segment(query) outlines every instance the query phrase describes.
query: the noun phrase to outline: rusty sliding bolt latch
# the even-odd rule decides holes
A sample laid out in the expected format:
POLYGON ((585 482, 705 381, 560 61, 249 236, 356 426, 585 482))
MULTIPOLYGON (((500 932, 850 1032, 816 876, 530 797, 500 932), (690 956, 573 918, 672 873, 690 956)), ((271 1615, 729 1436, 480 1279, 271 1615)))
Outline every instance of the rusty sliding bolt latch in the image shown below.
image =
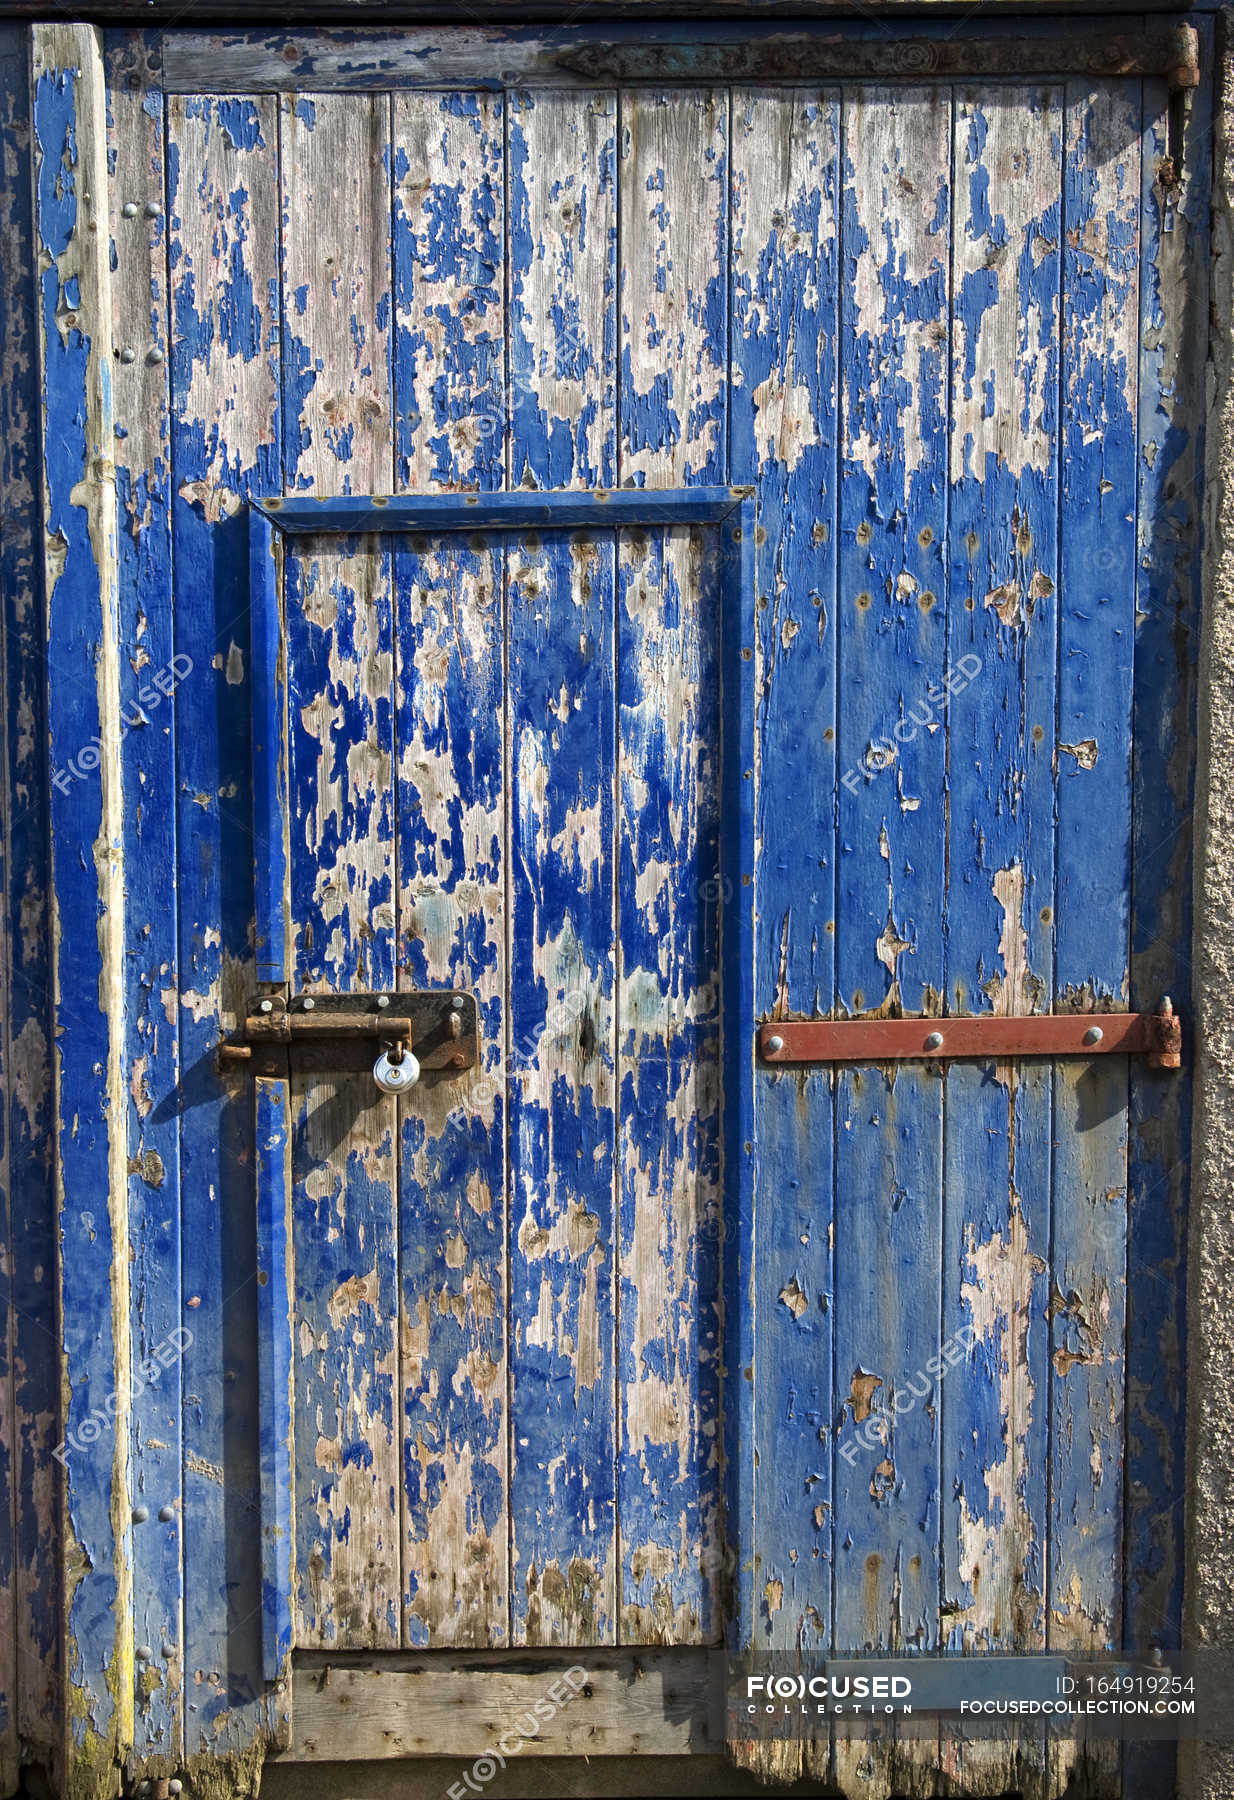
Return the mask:
POLYGON ((478 1009, 474 996, 445 990, 354 994, 262 995, 249 1002, 242 1028, 218 1047, 219 1068, 258 1075, 284 1076, 290 1069, 326 1072, 372 1071, 374 1053, 385 1048, 395 1063, 414 1047, 419 1070, 443 1079, 475 1065, 478 1060, 478 1009))
POLYGON ((995 1060, 1029 1057, 1142 1055, 1150 1068, 1175 1069, 1181 1067, 1181 1023, 1168 996, 1155 1013, 1098 1013, 1009 1016, 990 1014, 932 1019, 772 1020, 759 1026, 759 1051, 768 1066, 810 1063, 871 1063, 904 1060, 948 1061, 961 1058, 995 1060))

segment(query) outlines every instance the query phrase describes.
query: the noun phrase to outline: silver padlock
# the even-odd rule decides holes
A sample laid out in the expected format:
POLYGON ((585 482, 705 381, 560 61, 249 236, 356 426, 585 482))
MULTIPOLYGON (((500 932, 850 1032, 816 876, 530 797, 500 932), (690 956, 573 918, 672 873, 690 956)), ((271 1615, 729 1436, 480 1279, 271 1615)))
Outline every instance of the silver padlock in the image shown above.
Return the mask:
POLYGON ((394 1094, 406 1092, 418 1082, 420 1071, 419 1062, 411 1051, 404 1049, 399 1060, 392 1060, 388 1047, 383 1049, 374 1066, 374 1078, 378 1086, 383 1092, 394 1094))

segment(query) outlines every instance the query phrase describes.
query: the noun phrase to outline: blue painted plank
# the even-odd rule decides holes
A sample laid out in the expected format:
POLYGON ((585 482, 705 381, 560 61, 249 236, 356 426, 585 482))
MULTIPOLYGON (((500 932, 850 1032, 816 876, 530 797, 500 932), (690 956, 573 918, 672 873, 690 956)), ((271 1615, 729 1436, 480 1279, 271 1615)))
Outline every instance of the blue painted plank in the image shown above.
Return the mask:
MULTIPOLYGON (((1024 88, 1000 97, 970 89, 958 97, 955 131, 955 331, 950 516, 948 743, 950 783, 946 1001, 950 1013, 1020 1014, 1050 1010, 1053 990, 1054 779, 1051 741, 1057 656, 1058 380, 1062 90, 1024 88)), ((1051 1083, 1048 1064, 951 1065, 947 1075, 944 1339, 968 1344, 963 1366, 940 1385, 944 1481, 944 1587, 949 1645, 969 1653, 1038 1650, 1044 1645, 1048 1391, 1047 1267, 1050 1247, 1051 1083)), ((964 1762, 971 1780, 976 1756, 998 1754, 978 1740, 964 1762)), ((986 1773, 994 1786, 1014 1773, 998 1763, 986 1773)))
POLYGON ((567 529, 575 527, 601 529, 631 525, 718 522, 734 510, 747 490, 702 484, 663 491, 596 490, 548 495, 521 493, 423 493, 410 496, 354 498, 327 495, 319 499, 266 500, 262 507, 288 535, 329 532, 389 532, 466 531, 567 529))
POLYGON ((178 985, 177 911, 167 877, 176 864, 174 692, 195 674, 189 661, 175 656, 171 612, 171 477, 166 355, 168 330, 163 97, 157 86, 157 42, 139 32, 110 36, 107 49, 114 341, 133 353, 113 362, 121 637, 120 714, 122 737, 129 1079, 127 1108, 132 1355, 141 1378, 133 1384, 131 1493, 139 1513, 133 1534, 133 1603, 138 1660, 133 1673, 135 1720, 134 1753, 150 1769, 171 1773, 178 1765, 183 1745, 182 1328, 179 1132, 174 1096, 180 1072, 175 1011, 167 1005, 178 985))
POLYGON ((617 1633, 614 1303, 616 1139, 615 774, 615 539, 606 532, 511 541, 507 553, 511 921, 509 982, 511 1214, 510 1218, 511 1396, 515 1442, 511 1469, 512 1639, 529 1644, 612 1644, 617 1633))
MULTIPOLYGON (((1113 83, 1098 91, 1068 83, 1063 201, 1062 541, 1060 547, 1060 648, 1056 722, 1056 1003, 1086 1009, 1121 1005, 1128 993, 1131 830, 1131 715, 1136 583, 1136 370, 1139 308, 1140 90, 1136 83, 1113 83)), ((1119 1058, 1089 1065, 1059 1064, 1054 1073, 1054 1194, 1048 1646, 1085 1652, 1118 1646, 1121 1630, 1125 1284, 1126 1278, 1127 1068, 1119 1058)))
POLYGON ((618 1519, 620 1550, 620 1642, 712 1642, 720 1635, 719 1322, 720 1118, 719 870, 719 675, 716 621, 717 549, 711 534, 682 528, 623 532, 618 543, 617 629, 618 771, 618 969, 617 1036, 619 1207, 618 1519))
POLYGON ((639 88, 623 94, 619 118, 620 316, 618 407, 620 485, 658 487, 724 481, 727 471, 726 429, 728 256, 728 108, 726 95, 698 88, 661 91, 639 88))
POLYGON ((755 1212, 757 1176, 754 1047, 754 991, 756 830, 754 775, 756 751, 755 621, 757 508, 752 496, 723 527, 718 567, 721 687, 721 775, 718 892, 720 897, 723 1178, 721 1199, 720 1270, 725 1309, 721 1353, 721 1388, 725 1521, 724 1550, 731 1571, 725 1637, 731 1651, 739 1653, 755 1641, 754 1578, 759 1546, 755 1531, 756 1416, 751 1377, 755 1369, 757 1244, 755 1212))
POLYGON ((196 1709, 186 1715, 186 1750, 219 1756, 247 1749, 265 1717, 262 1688, 260 1489, 251 1090, 248 1075, 216 1079, 213 1058, 218 1038, 241 1017, 255 980, 249 675, 247 495, 279 493, 277 116, 270 99, 168 100, 168 218, 172 316, 171 362, 176 651, 190 657, 197 675, 177 689, 177 831, 179 850, 184 1281, 186 1320, 195 1338, 185 1369, 185 1665, 196 1709))
MULTIPOLYGON (((946 93, 922 88, 896 94, 871 89, 845 102, 840 353, 842 418, 839 560, 839 756, 836 984, 839 1004, 852 1013, 936 1012, 942 991, 943 846, 937 810, 946 786, 943 733, 917 724, 944 672, 945 567, 950 108, 946 93)), ((836 1080, 834 1649, 933 1648, 938 1634, 939 1448, 930 1359, 938 1353, 941 1236, 942 1083, 928 1068, 843 1071, 836 1080)))
POLYGON ((276 533, 267 514, 255 508, 249 512, 249 582, 253 756, 253 861, 254 865, 256 980, 277 985, 288 980, 292 930, 290 905, 287 662, 284 622, 280 600, 281 560, 276 533))
MULTIPOLYGON (((293 1384, 293 1284, 291 1198, 291 1112, 287 1081, 257 1078, 254 1099, 255 1177, 257 1224, 256 1300, 258 1320, 258 1369, 262 1400, 260 1465, 261 1483, 262 1589, 261 1598, 263 1675, 267 1682, 290 1682, 290 1658, 293 1640, 291 1598, 294 1551, 293 1384)), ((289 1712, 289 1695, 283 1709, 289 1712)))
MULTIPOLYGON (((758 927, 752 999, 758 1017, 810 1016, 831 1008, 834 977, 835 655, 839 106, 835 95, 743 89, 733 93, 733 287, 731 445, 733 480, 758 483, 758 667, 740 660, 741 636, 725 641, 725 683, 741 673, 758 692, 758 927)), ((756 1321, 753 1416, 744 1435, 775 1452, 759 1459, 752 1495, 734 1495, 730 1525, 747 1535, 741 1568, 743 1592, 758 1588, 743 1627, 768 1649, 827 1648, 831 1617, 832 1096, 829 1074, 817 1069, 759 1077, 757 1230, 753 1254, 754 1292, 726 1308, 725 1360, 730 1372, 749 1361, 727 1340, 751 1314, 756 1321)), ((750 992, 749 968, 734 968, 724 981, 725 995, 750 992)), ((731 877, 723 887, 727 943, 728 906, 745 907, 731 877)), ((740 1168, 745 1151, 725 1137, 740 1168)), ((725 715, 726 759, 734 721, 725 715)), ((735 800, 726 780, 726 819, 735 800)))
POLYGON ((42 435, 47 632, 48 741, 53 773, 50 808, 53 953, 52 990, 56 998, 54 1165, 58 1216, 59 1342, 64 1393, 61 1508, 80 1552, 79 1577, 65 1593, 61 1624, 67 1648, 64 1698, 65 1786, 87 1781, 128 1752, 132 1735, 129 1467, 128 1225, 122 1114, 127 1006, 118 986, 123 967, 119 755, 107 723, 116 700, 119 623, 115 557, 111 359, 99 230, 106 231, 105 104, 97 39, 87 27, 35 28, 33 67, 36 267, 45 417, 55 424, 42 435))
POLYGON ((500 542, 443 536, 403 539, 395 550, 398 972, 400 988, 442 987, 475 994, 480 1010, 481 1060, 473 1072, 420 1087, 402 1104, 399 1180, 400 1309, 403 1323, 402 1400, 404 1575, 403 1641, 407 1647, 501 1646, 510 1633, 507 1374, 507 1026, 503 558, 500 542))
POLYGON ((523 91, 510 94, 507 125, 508 157, 509 374, 511 393, 509 484, 537 489, 612 488, 616 478, 616 95, 602 93, 523 91))
POLYGON ((47 917, 48 773, 46 759, 43 580, 38 495, 39 384, 30 169, 31 136, 28 37, 14 24, 0 29, 0 221, 0 483, 4 520, 0 559, 6 733, 3 900, 5 949, 3 1057, 6 1099, 0 1135, 3 1146, 4 1210, 0 1217, 9 1256, 0 1279, 3 1374, 3 1485, 7 1498, 0 1526, 1 1685, 0 1772, 15 1788, 21 1739, 55 1771, 59 1744, 58 1516, 52 1455, 59 1437, 60 1375, 55 1336, 55 1232, 51 1177, 50 952, 47 917))
MULTIPOLYGON (((396 1105, 365 1072, 296 1072, 291 1079, 293 1216, 295 1247, 295 1640, 298 1647, 393 1648, 400 1643, 401 1551, 396 1105)), ((378 537, 289 540, 284 557, 288 724, 289 899, 293 936, 289 973, 293 993, 383 991, 395 986, 394 600, 392 543, 378 537)))
POLYGON ((505 141, 503 96, 455 91, 394 96, 393 146, 394 372, 396 398, 395 489, 493 489, 502 486, 506 463, 504 185, 505 141))

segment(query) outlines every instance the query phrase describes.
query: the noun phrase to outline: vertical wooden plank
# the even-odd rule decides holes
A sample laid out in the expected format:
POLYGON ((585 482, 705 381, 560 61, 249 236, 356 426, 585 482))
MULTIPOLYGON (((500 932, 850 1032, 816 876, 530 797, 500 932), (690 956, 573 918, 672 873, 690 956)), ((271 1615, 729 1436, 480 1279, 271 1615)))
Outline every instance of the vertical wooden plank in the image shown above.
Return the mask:
POLYGON ((510 991, 511 1301, 511 1403, 515 1434, 511 1471, 513 1637, 519 1643, 599 1644, 616 1642, 614 1343, 615 1151, 615 785, 614 538, 557 535, 544 540, 528 537, 508 552, 511 934, 510 991))
MULTIPOLYGON (((1083 1010, 1125 1004, 1128 991, 1131 823, 1131 713, 1135 623, 1136 455, 1141 86, 1123 81, 1095 89, 1074 81, 1068 84, 1063 211, 1062 520, 1057 728, 1057 992, 1059 1004, 1083 1010)), ((1127 1068, 1119 1058, 1058 1066, 1054 1078, 1055 1136, 1051 1334, 1052 1376, 1047 1644, 1053 1649, 1094 1654, 1120 1643, 1122 1620, 1122 1511, 1127 1175, 1127 1068)), ((1057 1760, 1118 1768, 1118 1744, 1063 1741, 1052 1747, 1057 1760)))
POLYGON ((510 486, 552 489, 610 487, 616 483, 616 95, 544 91, 509 96, 508 130, 511 431, 510 486))
POLYGON ((483 1048, 479 1067, 461 1077, 422 1083, 400 1106, 399 1202, 403 1418, 404 1644, 411 1646, 499 1646, 509 1641, 506 1069, 507 922, 503 563, 501 546, 460 538, 401 540, 395 555, 396 698, 399 987, 449 987, 476 994, 483 1048))
POLYGON ((294 1268, 291 1205, 291 1116, 287 1081, 256 1078, 254 1103, 257 1258, 258 1364, 262 1398, 261 1487, 263 1675, 268 1682, 283 1682, 282 1694, 289 1695, 293 1625, 292 1604, 294 1553, 295 1479, 292 1453, 294 1396, 293 1295, 294 1268))
MULTIPOLYGON (((621 535, 618 548, 619 989, 618 1048, 620 1201, 618 1406, 619 1640, 629 1642, 709 1641, 720 1628, 714 1580, 718 1564, 718 995, 716 984, 718 885, 718 699, 714 609, 705 607, 699 583, 715 578, 696 531, 658 530, 621 535)), ((619 480, 622 485, 670 486, 725 479, 727 338, 727 101, 721 93, 686 89, 670 92, 636 90, 622 96, 619 137, 620 285, 619 480)))
MULTIPOLYGON (((295 1377, 296 1549, 294 1637, 299 1646, 392 1647, 400 1643, 400 1534, 395 1101, 378 1090, 369 1073, 292 1073, 291 1090, 297 1365, 295 1377)), ((386 539, 309 537, 289 540, 285 550, 285 604, 288 681, 289 892, 293 935, 292 993, 378 991, 394 987, 394 682, 392 554, 386 539)))
POLYGON ((182 1754, 183 1708, 181 1453, 181 1359, 175 1354, 165 1367, 160 1353, 176 1349, 182 1318, 178 1120, 171 1099, 179 1078, 177 1033, 162 996, 179 984, 176 907, 168 904, 168 870, 175 868, 175 752, 171 695, 192 667, 175 659, 171 610, 171 482, 167 368, 168 333, 165 156, 157 39, 134 32, 112 42, 108 55, 110 186, 119 569, 124 790, 128 1052, 132 1068, 127 1108, 134 1361, 147 1372, 133 1399, 132 1501, 146 1514, 133 1534, 136 1753, 170 1775, 182 1754))
POLYGON ((7 1258, 2 1271, 5 1433, 4 1479, 9 1547, 2 1576, 4 1724, 0 1729, 0 1763, 14 1786, 22 1741, 30 1756, 46 1758, 52 1781, 59 1780, 59 1526, 53 1450, 59 1439, 60 1367, 55 1334, 55 1233, 51 1174, 50 971, 47 889, 48 786, 44 651, 43 550, 39 514, 39 371, 31 182, 31 100, 28 32, 15 24, 0 31, 0 496, 5 523, 0 542, 4 715, 8 723, 3 778, 3 1020, 4 1110, 2 1129, 7 1258))
POLYGON ((619 409, 621 452, 619 478, 622 485, 676 486, 692 482, 724 482, 727 468, 726 424, 728 243, 727 98, 721 93, 685 87, 674 91, 632 90, 622 96, 620 123, 620 204, 621 224, 619 409))
POLYGON ((719 689, 714 597, 717 572, 699 529, 682 527, 621 533, 618 552, 619 955, 617 1017, 620 1176, 618 1450, 619 1640, 628 1643, 711 1642, 722 1629, 719 1608, 719 1092, 718 886, 719 689))
POLYGON ((441 485, 452 489, 501 487, 506 464, 504 285, 504 99, 495 93, 398 93, 394 99, 393 191, 397 492, 441 485))
MULTIPOLYGON (((958 90, 954 131, 953 332, 948 637, 952 690, 946 707, 950 784, 946 997, 948 1012, 1013 1015, 1051 1008, 1053 989, 1054 793, 1052 739, 1057 652, 1058 358, 1062 112, 1061 89, 958 90)), ((943 1482, 943 1627, 949 1647, 969 1653, 1029 1653, 1044 1648, 1048 1387, 1047 1268, 1050 1250, 1051 1080, 1049 1065, 951 1065, 946 1076, 943 1338, 965 1351, 940 1389, 943 1482)), ((1014 1727, 1005 1733, 945 1731, 942 1752, 955 1780, 992 1791, 1014 1786, 1042 1743, 1014 1727)))
POLYGON ((249 575, 253 749, 253 807, 256 980, 280 986, 289 979, 292 934, 290 910, 290 811, 289 798, 286 623, 283 602, 283 544, 267 514, 252 508, 249 513, 249 575))
POLYGON ((65 1437, 63 1499, 65 1679, 62 1701, 67 1785, 92 1783, 128 1754, 133 1738, 133 1640, 129 1479, 130 1277, 126 1146, 123 837, 123 797, 117 725, 120 657, 115 507, 111 289, 108 271, 106 102, 101 42, 87 25, 37 25, 32 38, 36 258, 44 419, 42 479, 47 628, 48 731, 52 761, 51 868, 52 989, 57 1016, 53 1076, 60 1338, 65 1437))
POLYGON ((360 94, 291 94, 281 97, 283 300, 282 377, 283 437, 287 489, 310 488, 317 493, 389 493, 392 474, 390 104, 387 96, 360 94))
MULTIPOLYGON (((835 611, 835 525, 839 102, 822 92, 739 89, 733 95, 732 197, 733 332, 731 344, 732 480, 758 484, 757 938, 754 1001, 757 1017, 810 1015, 831 1007, 834 977, 835 611)), ((755 1641, 769 1649, 825 1651, 829 1640, 831 1554, 832 1100, 826 1070, 757 1076, 759 1169, 754 1310, 758 1325, 753 1436, 756 1445, 774 1446, 774 1454, 759 1460, 755 1478, 755 1641)), ((741 900, 726 883, 722 895, 725 909, 741 900)))
MULTIPOLYGON (((1209 282, 1212 92, 1207 83, 1184 103, 1153 80, 1143 86, 1136 650, 1133 678, 1133 882, 1131 1005, 1154 1008, 1167 992, 1185 1017, 1191 1012, 1192 846, 1190 822, 1195 764, 1196 668, 1200 626, 1200 508, 1209 282), (1169 124, 1185 114, 1181 159, 1169 124)), ((1181 1642, 1184 1494, 1187 1204, 1192 1094, 1187 1071, 1164 1077, 1133 1061, 1130 1071, 1127 1362, 1123 1647, 1142 1653, 1158 1642, 1167 1652, 1181 1642)), ((1123 1762, 1127 1800, 1149 1800, 1174 1782, 1175 1745, 1139 1745, 1123 1762)), ((1210 67, 1212 36, 1202 25, 1201 66, 1210 67)))
POLYGON ((176 689, 180 976, 179 1027, 188 1098, 181 1117, 185 1316, 195 1338, 185 1368, 184 1461, 185 1677, 194 1710, 186 1712, 186 1753, 248 1752, 262 1713, 261 1608, 238 1609, 234 1595, 260 1593, 260 1489, 251 1077, 213 1075, 214 1046, 241 1016, 253 986, 254 855, 248 795, 251 775, 246 497, 279 493, 277 108, 270 98, 175 98, 167 102, 169 251, 173 321, 171 364, 176 651, 190 657, 196 675, 176 689))
MULTIPOLYGON (((947 361, 950 227, 950 98, 943 90, 868 88, 846 97, 843 125, 838 735, 839 762, 836 984, 839 1003, 851 1013, 937 1012, 942 989, 943 844, 937 815, 946 772, 938 699, 945 655, 947 361)), ((835 1374, 835 1649, 837 1653, 935 1648, 938 1628, 940 1478, 936 1378, 929 1364, 938 1352, 941 1237, 942 1085, 929 1068, 844 1070, 836 1077, 835 1374)), ((893 1764, 869 1738, 836 1732, 837 1779, 855 1781, 859 1764, 873 1794, 894 1791, 893 1764)))

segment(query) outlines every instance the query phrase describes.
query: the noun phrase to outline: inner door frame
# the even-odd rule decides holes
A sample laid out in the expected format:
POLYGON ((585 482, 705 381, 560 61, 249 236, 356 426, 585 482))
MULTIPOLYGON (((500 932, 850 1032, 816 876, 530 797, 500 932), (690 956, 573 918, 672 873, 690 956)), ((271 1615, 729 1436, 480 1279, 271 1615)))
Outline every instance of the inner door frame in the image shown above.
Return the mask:
MULTIPOLYGON (((756 497, 753 487, 697 487, 682 489, 453 493, 253 501, 249 511, 249 575, 252 641, 253 821, 258 989, 280 989, 291 979, 289 800, 286 750, 288 677, 282 583, 282 541, 286 536, 535 531, 700 525, 718 529, 720 716, 720 905, 722 1225, 722 1428, 726 1563, 729 1574, 726 1638, 734 1652, 750 1642, 752 1622, 752 1383, 743 1376, 753 1357, 754 1033, 754 678, 756 497)), ((290 1725, 294 1543, 291 1150, 290 1085, 286 1077, 254 1078, 263 1677, 276 1686, 282 1726, 290 1725)))

